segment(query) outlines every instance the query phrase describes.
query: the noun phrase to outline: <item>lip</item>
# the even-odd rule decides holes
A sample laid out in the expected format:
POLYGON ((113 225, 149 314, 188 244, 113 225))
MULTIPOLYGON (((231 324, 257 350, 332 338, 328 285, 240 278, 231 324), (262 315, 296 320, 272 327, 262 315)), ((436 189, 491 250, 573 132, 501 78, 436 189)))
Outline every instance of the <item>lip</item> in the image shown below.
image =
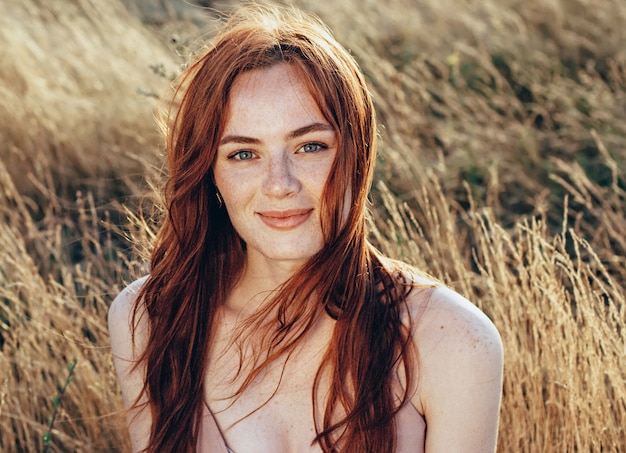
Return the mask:
POLYGON ((296 228, 305 222, 309 218, 313 211, 313 209, 290 209, 288 210, 274 210, 257 212, 257 214, 266 225, 274 229, 281 230, 288 230, 296 228))

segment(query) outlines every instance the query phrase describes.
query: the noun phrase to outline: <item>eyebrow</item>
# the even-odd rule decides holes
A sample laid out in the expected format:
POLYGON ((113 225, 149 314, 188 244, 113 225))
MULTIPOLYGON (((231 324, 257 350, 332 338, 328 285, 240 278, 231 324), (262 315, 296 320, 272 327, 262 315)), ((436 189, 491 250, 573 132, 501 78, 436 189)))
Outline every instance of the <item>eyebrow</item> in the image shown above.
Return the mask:
MULTIPOLYGON (((330 131, 334 132, 334 128, 328 124, 317 122, 302 127, 290 132, 287 136, 288 140, 294 139, 312 132, 320 132, 318 131, 326 132, 330 131)), ((260 144, 261 140, 251 137, 240 135, 227 135, 221 139, 218 145, 219 146, 230 143, 249 144, 260 144)))

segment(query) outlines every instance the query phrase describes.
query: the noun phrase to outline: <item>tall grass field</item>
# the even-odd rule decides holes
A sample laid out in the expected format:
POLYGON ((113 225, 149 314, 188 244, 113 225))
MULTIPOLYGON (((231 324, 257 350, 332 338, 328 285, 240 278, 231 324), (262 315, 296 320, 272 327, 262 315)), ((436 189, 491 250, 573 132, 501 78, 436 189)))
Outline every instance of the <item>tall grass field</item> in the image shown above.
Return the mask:
MULTIPOLYGON (((293 0, 293 4, 318 13, 357 59, 367 77, 377 107, 381 142, 376 180, 371 195, 371 238, 384 252, 411 263, 450 285, 482 308, 500 329, 505 349, 505 377, 498 452, 626 452, 626 10, 626 1, 614 0, 293 0)), ((203 9, 180 1, 82 0, 3 0, 0 4, 0 394, 0 452, 128 452, 119 388, 113 370, 106 327, 107 307, 122 287, 145 271, 145 259, 154 230, 151 184, 160 181, 163 149, 154 117, 169 94, 171 81, 234 2, 201 2, 203 9)))

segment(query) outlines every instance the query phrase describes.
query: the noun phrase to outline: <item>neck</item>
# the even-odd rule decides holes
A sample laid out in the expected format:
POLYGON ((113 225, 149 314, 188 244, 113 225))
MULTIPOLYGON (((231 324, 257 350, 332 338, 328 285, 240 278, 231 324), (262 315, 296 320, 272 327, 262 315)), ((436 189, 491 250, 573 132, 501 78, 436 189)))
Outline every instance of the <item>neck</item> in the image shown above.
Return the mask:
POLYGON ((241 275, 228 296, 225 308, 239 315, 250 315, 277 292, 284 283, 301 269, 304 263, 303 261, 270 261, 262 257, 247 255, 241 275))

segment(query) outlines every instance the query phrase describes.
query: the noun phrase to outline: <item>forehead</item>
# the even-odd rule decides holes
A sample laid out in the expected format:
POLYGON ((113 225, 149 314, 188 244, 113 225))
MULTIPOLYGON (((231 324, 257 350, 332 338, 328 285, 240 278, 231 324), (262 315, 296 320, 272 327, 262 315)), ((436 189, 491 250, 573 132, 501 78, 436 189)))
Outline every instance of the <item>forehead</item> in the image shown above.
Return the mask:
POLYGON ((322 121, 326 122, 308 82, 299 69, 292 64, 280 63, 269 67, 250 70, 239 75, 235 80, 230 91, 227 105, 225 131, 236 126, 241 126, 241 123, 271 123, 278 120, 291 123, 308 120, 322 121))

